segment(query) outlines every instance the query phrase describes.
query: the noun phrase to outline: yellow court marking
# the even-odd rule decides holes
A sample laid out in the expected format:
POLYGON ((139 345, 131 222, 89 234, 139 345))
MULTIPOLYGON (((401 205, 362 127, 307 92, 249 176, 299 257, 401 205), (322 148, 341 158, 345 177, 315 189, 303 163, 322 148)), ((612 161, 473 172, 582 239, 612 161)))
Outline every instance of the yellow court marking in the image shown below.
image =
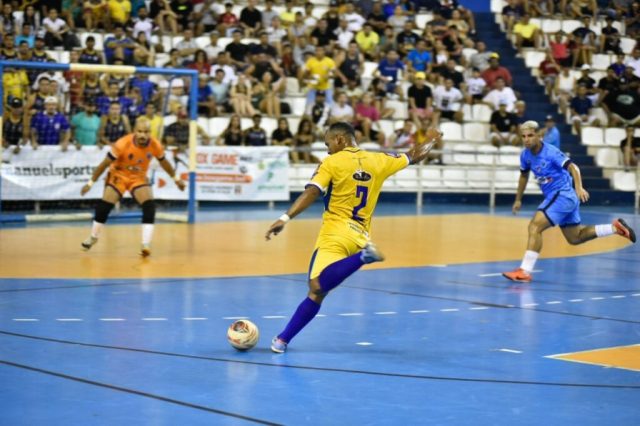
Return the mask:
MULTIPOLYGON (((293 219, 281 234, 266 242, 263 237, 272 221, 207 222, 193 225, 181 224, 160 224, 155 229, 152 256, 142 260, 136 255, 140 245, 140 225, 107 225, 99 242, 88 252, 82 252, 80 244, 90 232, 90 226, 32 227, 0 230, 0 277, 11 278, 137 278, 247 276, 305 273, 321 221, 320 217, 312 219, 293 219)), ((371 236, 387 257, 386 261, 366 268, 388 268, 501 261, 514 261, 514 268, 522 257, 526 243, 528 218, 496 216, 477 214, 418 216, 389 216, 374 218, 371 236)), ((564 240, 558 228, 544 232, 543 258, 576 256, 619 249, 629 243, 625 239, 615 236, 595 240, 579 246, 571 246, 564 240)))
POLYGON ((640 372, 640 344, 633 345, 605 348, 584 351, 571 353, 551 355, 547 358, 551 358, 574 362, 617 368, 640 372))

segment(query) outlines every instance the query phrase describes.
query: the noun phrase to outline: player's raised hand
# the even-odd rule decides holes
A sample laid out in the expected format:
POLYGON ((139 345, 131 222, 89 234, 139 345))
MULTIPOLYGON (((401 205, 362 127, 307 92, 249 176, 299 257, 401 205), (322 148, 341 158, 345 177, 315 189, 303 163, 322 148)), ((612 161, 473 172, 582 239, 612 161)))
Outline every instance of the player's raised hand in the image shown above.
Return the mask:
POLYGON ((271 235, 277 235, 284 229, 285 223, 284 221, 279 219, 271 225, 264 238, 268 241, 271 239, 271 235))
POLYGON ((513 205, 512 208, 512 212, 515 216, 520 210, 522 205, 522 202, 517 200, 516 200, 513 205))
POLYGON ((583 188, 578 188, 577 190, 576 188, 576 193, 581 202, 586 203, 589 199, 590 196, 588 192, 583 188))

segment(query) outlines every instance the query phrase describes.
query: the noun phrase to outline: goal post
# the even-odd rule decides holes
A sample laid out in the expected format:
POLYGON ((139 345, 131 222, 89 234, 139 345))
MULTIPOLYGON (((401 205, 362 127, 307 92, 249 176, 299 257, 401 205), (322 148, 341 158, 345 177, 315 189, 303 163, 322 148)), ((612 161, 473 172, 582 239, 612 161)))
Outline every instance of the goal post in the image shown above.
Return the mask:
MULTIPOLYGON (((189 92, 189 136, 188 159, 188 178, 186 215, 158 212, 158 218, 175 221, 195 222, 196 202, 196 158, 198 105, 197 107, 198 89, 198 74, 197 70, 185 69, 165 68, 87 64, 73 63, 69 64, 57 63, 45 63, 22 61, 0 61, 0 82, 3 81, 4 72, 6 68, 12 68, 28 70, 57 71, 67 71, 87 73, 114 73, 126 75, 141 74, 153 74, 185 78, 190 79, 189 92)), ((0 162, 0 226, 5 222, 64 220, 81 220, 92 216, 88 213, 41 214, 27 214, 23 213, 3 214, 3 202, 5 198, 3 192, 4 164, 0 162)), ((4 85, 0 83, 0 139, 2 139, 4 112, 4 85)), ((138 217, 140 213, 120 213, 120 217, 138 217)), ((0 142, 0 160, 4 159, 2 146, 0 142)))

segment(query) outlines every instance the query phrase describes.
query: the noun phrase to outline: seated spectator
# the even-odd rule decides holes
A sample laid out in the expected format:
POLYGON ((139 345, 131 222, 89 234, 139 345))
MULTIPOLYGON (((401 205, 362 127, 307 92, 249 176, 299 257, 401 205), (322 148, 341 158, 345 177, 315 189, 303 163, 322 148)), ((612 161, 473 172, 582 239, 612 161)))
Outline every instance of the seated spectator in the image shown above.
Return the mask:
POLYGON ((114 35, 106 38, 104 44, 105 48, 104 53, 108 64, 114 64, 117 57, 121 59, 127 64, 132 64, 133 51, 136 47, 136 43, 127 36, 123 25, 116 24, 114 28, 114 35))
POLYGON ((469 60, 469 65, 473 68, 477 68, 481 72, 489 68, 490 57, 494 53, 486 50, 486 44, 482 41, 478 41, 476 45, 477 52, 472 55, 469 60))
POLYGON ((22 26, 21 33, 15 37, 15 43, 19 46, 24 40, 29 48, 33 48, 35 43, 35 35, 32 31, 32 26, 28 23, 24 23, 22 26))
POLYGON ((242 9, 240 14, 239 21, 241 27, 244 31, 245 37, 252 37, 259 32, 262 28, 262 15, 261 11, 256 8, 256 0, 248 0, 247 6, 242 9))
POLYGON ((34 151, 40 145, 59 145, 63 152, 67 150, 70 138, 69 123, 64 114, 58 111, 58 99, 52 96, 45 98, 45 110, 37 113, 31 118, 30 128, 31 142, 34 151))
POLYGON ((128 0, 108 0, 108 13, 111 25, 124 25, 128 22, 131 15, 131 2, 128 0))
POLYGON ((451 18, 447 21, 447 25, 451 28, 451 26, 455 26, 461 39, 465 42, 468 38, 468 35, 470 31, 470 27, 466 20, 462 16, 461 11, 456 9, 452 11, 451 18))
POLYGON ((98 135, 101 123, 101 119, 96 113, 96 106, 94 102, 87 102, 84 106, 84 110, 79 112, 72 116, 71 121, 71 139, 78 148, 82 146, 96 146, 98 143, 98 135))
POLYGON ((183 32, 184 38, 174 46, 178 50, 178 54, 183 60, 188 62, 194 60, 194 54, 200 49, 194 38, 193 30, 187 27, 183 32))
POLYGON ((346 122, 350 123, 354 121, 355 114, 353 108, 347 103, 348 99, 346 94, 343 92, 338 93, 337 101, 331 107, 329 117, 329 124, 340 122, 346 122))
MULTIPOLYGON (((37 11, 34 5, 29 3, 23 2, 24 12, 22 19, 22 23, 27 23, 31 26, 33 33, 37 35, 40 34, 42 28, 41 25, 41 16, 39 11, 37 11)), ((32 1, 34 3, 38 2, 32 1)))
POLYGON ((514 114, 516 121, 518 125, 519 126, 530 119, 527 115, 526 110, 526 105, 525 101, 521 100, 518 100, 515 104, 515 110, 513 114, 514 114))
POLYGON ((488 68, 480 74, 487 84, 488 88, 492 89, 497 78, 502 78, 507 86, 512 86, 512 78, 511 74, 509 70, 499 64, 499 55, 496 53, 491 53, 489 63, 490 64, 489 68, 488 68))
POLYGON ((355 34, 361 30, 365 24, 366 20, 363 15, 357 12, 353 3, 347 1, 342 18, 348 22, 348 29, 355 34))
POLYGON ((137 118, 145 114, 145 107, 146 105, 143 100, 140 88, 136 87, 132 87, 129 93, 129 97, 132 101, 126 110, 121 111, 128 117, 130 123, 136 123, 137 118))
POLYGON ((355 114, 354 127, 357 131, 356 136, 363 136, 364 141, 374 141, 381 145, 384 145, 385 136, 380 127, 379 121, 381 117, 380 112, 373 103, 373 97, 371 93, 368 92, 363 95, 361 102, 358 103, 355 108, 355 114))
MULTIPOLYGON (((413 136, 414 144, 423 144, 427 143, 431 140, 429 136, 428 132, 431 127, 431 121, 427 119, 421 119, 417 126, 417 130, 413 136)), ((438 138, 436 142, 432 151, 427 158, 427 163, 432 164, 443 165, 442 156, 442 151, 444 144, 442 138, 438 138), (437 153, 433 151, 441 151, 437 153)))
POLYGON ((230 101, 235 114, 241 117, 253 117, 255 114, 255 110, 252 105, 252 86, 249 79, 246 78, 244 74, 240 74, 236 83, 231 86, 230 93, 230 101))
POLYGON ((610 16, 605 16, 606 26, 601 29, 601 34, 600 38, 599 51, 602 53, 606 53, 621 54, 622 52, 620 44, 621 42, 621 37, 619 32, 616 28, 612 26, 614 19, 610 16))
POLYGON ((121 105, 118 101, 114 101, 109 104, 108 114, 101 116, 101 122, 98 134, 98 145, 101 149, 104 146, 109 146, 125 135, 132 132, 128 117, 122 113, 122 109, 121 105))
POLYGON ((445 79, 444 84, 437 86, 433 93, 434 99, 435 111, 433 115, 433 125, 436 126, 440 123, 441 118, 450 120, 454 120, 460 124, 463 120, 463 113, 461 110, 461 102, 463 101, 464 97, 459 89, 455 88, 452 79, 445 79))
POLYGON ((557 76, 554 89, 554 99, 558 102, 561 111, 563 115, 566 115, 569 101, 574 96, 575 78, 570 73, 570 68, 563 66, 561 73, 557 76))
POLYGON ((266 132, 260 125, 262 116, 259 114, 255 114, 252 118, 253 126, 249 128, 244 131, 244 144, 248 146, 267 146, 267 136, 266 132))
POLYGON ((380 39, 378 34, 374 31, 371 23, 367 22, 363 25, 363 29, 356 34, 355 40, 360 50, 363 54, 367 60, 372 61, 376 60, 378 56, 378 47, 380 39))
POLYGON ((235 146, 240 146, 244 144, 244 137, 241 126, 241 117, 235 114, 230 117, 230 119, 227 128, 219 135, 216 141, 216 145, 235 146))
POLYGON ((293 163, 299 163, 301 158, 304 163, 316 163, 320 162, 312 155, 311 149, 311 145, 315 140, 312 121, 309 118, 303 117, 299 124, 297 132, 294 139, 295 149, 292 153, 293 163))
POLYGON ((633 73, 635 76, 640 78, 640 47, 635 47, 631 53, 631 57, 626 59, 625 63, 626 67, 630 67, 633 68, 633 73))
POLYGON ((464 41, 459 35, 456 25, 451 25, 445 35, 441 40, 447 51, 449 55, 449 58, 453 59, 457 62, 464 64, 465 59, 462 55, 462 51, 465 46, 464 41))
POLYGON ((507 101, 500 101, 498 110, 494 111, 492 114, 490 122, 490 133, 489 138, 493 146, 498 147, 505 145, 517 145, 518 143, 517 123, 514 115, 507 111, 507 101))
POLYGON ((400 55, 404 57, 412 50, 416 47, 420 36, 413 32, 414 24, 410 21, 406 21, 401 32, 397 34, 396 38, 396 42, 400 55), (409 47, 409 49, 406 48, 409 47))
POLYGON ((543 80, 545 87, 545 93, 550 95, 552 92, 555 85, 555 81, 561 69, 560 67, 553 58, 550 52, 546 52, 545 59, 540 63, 539 68, 539 77, 543 80))
POLYGON ((520 19, 525 13, 524 7, 516 0, 506 0, 507 4, 503 7, 502 12, 502 18, 506 31, 510 35, 514 26, 520 19))
POLYGON ((420 38, 417 42, 416 48, 408 53, 407 59, 409 66, 410 72, 415 72, 430 73, 432 68, 431 59, 431 54, 427 49, 427 45, 426 40, 420 38))
POLYGON ((581 68, 581 75, 576 79, 574 91, 577 91, 577 87, 581 85, 585 86, 587 90, 587 95, 591 100, 594 106, 598 100, 598 95, 596 87, 596 80, 590 77, 591 68, 588 64, 584 64, 581 68))
POLYGON ((336 36, 337 41, 336 42, 336 48, 339 48, 343 50, 347 49, 349 44, 354 38, 354 33, 348 29, 348 22, 342 18, 339 22, 339 26, 335 29, 334 33, 336 36))
POLYGON ((2 9, 0 11, 0 26, 4 35, 9 34, 15 35, 16 30, 16 21, 15 17, 13 13, 13 7, 10 2, 6 2, 2 5, 2 9))
POLYGON ((13 34, 5 34, 2 40, 2 46, 0 49, 0 59, 5 60, 16 60, 18 55, 16 48, 15 39, 13 34))
POLYGON ((404 27, 406 23, 409 19, 407 15, 405 14, 403 9, 401 5, 396 5, 392 16, 388 17, 387 22, 393 29, 394 35, 396 35, 403 31, 404 27))
POLYGON ((56 9, 53 8, 49 10, 48 16, 44 19, 42 24, 46 31, 44 36, 45 42, 49 50, 52 50, 56 47, 61 47, 65 50, 71 50, 76 44, 77 39, 74 35, 69 33, 70 29, 67 23, 59 17, 56 9))
POLYGON ((142 99, 143 103, 156 102, 158 97, 157 87, 155 83, 150 80, 148 74, 136 74, 129 82, 129 90, 135 88, 139 88, 142 99))
POLYGON ((4 98, 4 104, 7 104, 8 98, 16 98, 21 100, 25 99, 30 95, 29 82, 28 77, 24 69, 19 69, 10 67, 6 67, 4 71, 2 79, 4 98))
POLYGON ((197 49, 194 55, 194 60, 188 66, 188 68, 197 70, 199 74, 207 74, 207 75, 211 73, 211 65, 208 57, 206 52, 202 49, 197 49))
POLYGON ((12 98, 9 102, 8 107, 9 113, 5 115, 2 127, 2 145, 4 149, 12 147, 11 153, 17 154, 21 151, 21 146, 27 142, 28 138, 26 121, 27 117, 23 109, 23 101, 18 98, 12 98))
POLYGON ((525 13, 517 24, 514 25, 513 32, 516 36, 516 46, 519 51, 524 47, 533 47, 537 49, 540 47, 540 28, 535 24, 531 23, 529 14, 525 13))
POLYGON ((167 109, 170 114, 176 114, 181 108, 188 109, 189 97, 186 93, 184 80, 180 78, 175 78, 169 82, 163 81, 160 86, 161 91, 160 95, 161 99, 166 99, 166 91, 169 90, 169 93, 167 105, 167 109))
POLYGON ((552 145, 558 149, 560 149, 560 144, 561 140, 560 133, 555 124, 555 121, 552 115, 548 115, 545 122, 545 126, 542 130, 542 140, 544 144, 552 145))
POLYGON ((399 83, 403 78, 403 74, 405 70, 405 65, 399 58, 398 54, 395 50, 391 50, 387 54, 385 58, 380 61, 377 69, 373 74, 385 82, 386 86, 385 90, 388 95, 394 96, 403 99, 402 87, 399 83))
POLYGON ((326 97, 324 91, 317 91, 316 98, 313 104, 308 106, 305 110, 305 116, 309 117, 312 125, 312 131, 320 137, 324 133, 324 128, 328 121, 331 107, 326 101, 326 97))
POLYGON ((81 104, 83 105, 88 102, 97 103, 98 98, 103 95, 101 85, 99 79, 99 75, 96 73, 83 73, 83 79, 81 82, 81 104))
POLYGON ((271 145, 278 146, 293 146, 294 142, 294 136, 290 130, 288 120, 285 118, 280 118, 278 121, 278 127, 272 132, 271 141, 271 145))
POLYGON ((149 121, 150 125, 150 133, 152 137, 158 140, 162 140, 164 129, 163 123, 164 121, 164 117, 157 113, 157 109, 154 103, 150 102, 145 105, 145 115, 149 121))
POLYGON ((615 126, 627 125, 640 126, 640 96, 637 90, 633 91, 625 84, 621 84, 618 90, 610 93, 603 101, 601 105, 603 109, 607 112, 609 119, 609 126, 615 126))
POLYGON ((108 27, 108 23, 109 13, 108 14, 109 6, 106 0, 85 0, 83 3, 83 13, 82 17, 84 22, 85 27, 88 32, 92 32, 100 27, 104 29, 108 27))
POLYGON ((572 99, 570 104, 571 116, 571 120, 578 135, 581 135, 581 128, 583 124, 597 126, 599 125, 599 121, 592 111, 593 103, 591 99, 587 95, 587 89, 585 85, 580 85, 577 90, 577 95, 572 99))
POLYGON ((310 34, 311 42, 314 46, 319 47, 324 47, 326 51, 332 51, 333 47, 337 40, 335 33, 328 27, 327 19, 320 19, 315 27, 310 34))
POLYGON ((335 72, 336 76, 334 85, 338 88, 342 88, 348 85, 349 81, 360 82, 360 77, 363 73, 365 60, 363 55, 358 50, 358 46, 356 42, 353 41, 349 43, 348 49, 340 54, 336 61, 336 68, 335 72))
POLYGON ((624 63, 626 59, 626 55, 624 53, 616 55, 616 59, 607 69, 611 69, 615 72, 616 76, 620 77, 624 72, 626 67, 625 63, 624 63))
POLYGON ((497 78, 494 85, 494 89, 489 91, 483 99, 483 102, 489 105, 494 111, 499 109, 500 105, 504 103, 508 112, 513 112, 517 98, 512 88, 506 86, 504 80, 501 78, 497 78))
POLYGON ((282 49, 283 41, 286 41, 288 33, 286 29, 282 26, 280 18, 274 17, 270 26, 266 29, 264 33, 272 50, 274 47, 278 55, 282 55, 282 49))
MULTIPOLYGON (((187 112, 185 108, 181 108, 178 112, 176 122, 169 125, 165 128, 164 135, 164 143, 169 147, 177 147, 178 152, 182 153, 187 151, 189 147, 189 138, 190 126, 187 112)), ((210 141, 209 135, 198 125, 196 129, 197 135, 201 140, 203 145, 209 145, 210 141)))
POLYGON ((573 0, 566 2, 568 11, 570 16, 575 19, 579 19, 589 15, 593 16, 597 16, 597 4, 595 0, 573 0))
POLYGON ((281 106, 279 96, 280 91, 283 87, 285 80, 284 78, 280 78, 275 81, 272 72, 263 72, 261 81, 254 85, 252 91, 252 105, 268 116, 271 117, 279 118, 281 114, 281 106))
POLYGON ((34 115, 38 112, 45 110, 45 101, 48 97, 52 96, 50 84, 51 82, 50 78, 46 75, 42 75, 38 80, 36 85, 34 86, 36 90, 29 95, 27 99, 26 107, 28 115, 34 115))
POLYGON ((620 83, 618 78, 612 68, 608 68, 604 77, 602 77, 598 83, 597 89, 598 95, 597 99, 596 104, 599 104, 609 93, 618 89, 620 83))
POLYGON ((486 82, 481 76, 480 72, 478 68, 473 68, 472 71, 471 76, 466 78, 465 82, 466 92, 466 98, 465 100, 467 103, 474 104, 482 102, 485 95, 486 89, 486 82))
POLYGON ((234 84, 238 80, 238 76, 230 58, 230 55, 226 52, 219 52, 216 63, 211 67, 210 76, 214 79, 218 70, 222 70, 224 72, 223 81, 226 84, 230 85, 234 84))
MULTIPOLYGON (((144 32, 140 32, 134 40, 135 47, 134 47, 132 55, 132 65, 137 66, 144 66, 153 67, 155 64, 155 47, 149 40, 144 32)), ((114 64, 118 63, 116 58, 116 60, 114 60, 114 64)))
POLYGON ((400 129, 395 130, 389 137, 385 145, 389 148, 393 149, 408 148, 414 145, 415 142, 414 137, 414 123, 410 120, 404 120, 404 126, 400 129))
POLYGON ((632 125, 627 125, 625 129, 626 131, 626 136, 620 143, 620 148, 622 152, 623 156, 623 165, 626 171, 627 170, 632 167, 636 167, 640 158, 640 137, 635 136, 635 131, 637 127, 632 125))
POLYGON ((173 35, 178 35, 177 16, 171 9, 171 5, 169 0, 151 0, 149 7, 149 17, 154 20, 161 34, 169 33, 173 35))
POLYGON ((640 5, 637 1, 632 3, 629 9, 628 13, 625 14, 624 23, 625 21, 625 31, 627 36, 633 38, 637 40, 640 35, 640 5))
POLYGON ((215 76, 208 85, 210 87, 214 102, 216 106, 216 110, 220 110, 226 112, 231 112, 230 95, 230 85, 224 82, 224 77, 225 75, 223 69, 217 69, 215 76))
MULTIPOLYGON (((384 13, 381 2, 374 2, 371 11, 367 16, 367 23, 371 25, 372 30, 377 34, 383 33, 387 24, 387 17, 384 13)), ((363 28, 367 25, 365 24, 363 28)))
POLYGON ((85 47, 80 51, 80 55, 78 61, 79 63, 92 64, 105 64, 105 58, 103 54, 99 51, 95 49, 95 40, 94 36, 88 36, 85 40, 85 47))
POLYGON ((121 111, 127 111, 132 102, 131 99, 125 96, 119 96, 120 88, 118 82, 114 81, 110 81, 108 84, 108 88, 105 94, 97 98, 96 102, 97 106, 98 114, 102 116, 109 113, 113 102, 119 103, 121 107, 121 111))
MULTIPOLYGON (((223 11, 223 6, 212 0, 204 0, 203 2, 194 5, 194 12, 195 32, 196 36, 200 36, 204 33, 211 33, 215 31, 217 33, 216 29, 218 20, 218 14, 223 11)), ((210 58, 216 57, 217 53, 207 52, 210 58)))
POLYGON ((635 90, 640 88, 640 78, 634 74, 634 70, 631 66, 627 66, 624 73, 620 76, 619 80, 620 84, 626 86, 630 90, 635 90))
POLYGON ((432 102, 433 100, 431 88, 425 84, 425 73, 421 72, 416 72, 414 79, 414 83, 408 90, 408 106, 410 119, 418 126, 418 123, 423 119, 430 119, 433 113, 432 102))
POLYGON ((193 11, 193 5, 192 1, 188 0, 173 0, 171 3, 171 9, 175 15, 176 20, 178 25, 178 31, 183 31, 190 28, 190 24, 194 22, 193 11))
POLYGON ((456 69, 458 65, 456 61, 452 58, 448 59, 445 67, 440 69, 439 73, 442 77, 442 81, 445 79, 451 79, 454 83, 454 87, 459 89, 463 89, 464 81, 464 77, 462 73, 456 69))
POLYGON ((574 68, 581 64, 590 64, 592 61, 592 56, 596 49, 596 35, 594 31, 590 29, 591 23, 591 17, 585 14, 582 18, 583 26, 576 29, 572 32, 574 38, 575 44, 573 60, 573 66, 574 68))

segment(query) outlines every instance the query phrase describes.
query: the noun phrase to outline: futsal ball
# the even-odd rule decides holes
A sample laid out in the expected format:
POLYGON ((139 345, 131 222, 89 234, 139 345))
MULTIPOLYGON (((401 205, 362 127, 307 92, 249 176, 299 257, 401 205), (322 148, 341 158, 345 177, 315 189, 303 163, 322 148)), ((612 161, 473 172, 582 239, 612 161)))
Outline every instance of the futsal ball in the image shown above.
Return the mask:
POLYGON ((259 331, 257 326, 249 320, 237 320, 231 324, 227 332, 227 337, 230 344, 237 350, 244 351, 251 349, 256 345, 259 339, 259 331))

